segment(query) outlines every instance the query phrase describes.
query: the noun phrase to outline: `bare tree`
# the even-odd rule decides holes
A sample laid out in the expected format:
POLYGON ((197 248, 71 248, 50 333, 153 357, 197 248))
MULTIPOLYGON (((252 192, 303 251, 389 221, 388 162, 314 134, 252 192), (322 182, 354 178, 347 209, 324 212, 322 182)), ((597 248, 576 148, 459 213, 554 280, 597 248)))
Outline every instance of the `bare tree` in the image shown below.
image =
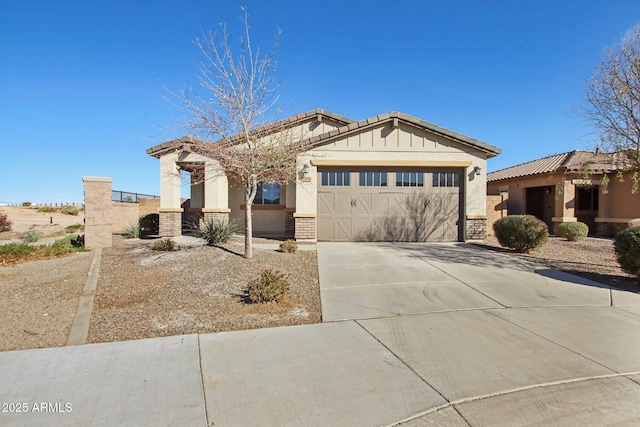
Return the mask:
POLYGON ((195 41, 203 57, 198 67, 200 90, 189 88, 172 93, 187 113, 182 123, 190 136, 184 139, 183 149, 197 153, 213 160, 219 165, 220 172, 243 188, 246 207, 245 214, 245 258, 252 258, 252 207, 259 185, 263 183, 284 183, 295 178, 297 156, 306 150, 301 142, 302 137, 293 133, 286 125, 286 121, 278 121, 281 109, 275 108, 279 98, 280 85, 275 77, 278 40, 267 54, 252 46, 247 10, 243 8, 244 35, 240 39, 239 50, 235 54, 229 42, 229 35, 225 25, 217 32, 205 34, 195 41))
POLYGON ((596 68, 592 77, 587 83, 585 89, 587 107, 580 112, 594 128, 599 138, 601 150, 612 154, 610 158, 618 171, 633 171, 632 178, 637 189, 638 175, 637 171, 640 164, 640 23, 627 32, 620 44, 609 49, 603 62, 596 68))

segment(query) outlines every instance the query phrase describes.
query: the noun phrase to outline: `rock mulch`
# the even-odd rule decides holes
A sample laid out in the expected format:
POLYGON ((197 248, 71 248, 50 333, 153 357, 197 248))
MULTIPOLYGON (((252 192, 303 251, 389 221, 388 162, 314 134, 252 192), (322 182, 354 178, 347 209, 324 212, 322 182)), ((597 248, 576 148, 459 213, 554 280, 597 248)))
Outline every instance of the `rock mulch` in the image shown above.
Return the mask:
POLYGON ((314 323, 320 322, 321 314, 316 251, 306 251, 290 254, 254 248, 254 259, 242 258, 243 246, 239 241, 219 247, 206 246, 186 248, 173 252, 159 252, 151 249, 152 241, 115 239, 113 248, 104 249, 101 270, 87 342, 107 342, 194 333, 201 333, 314 323), (282 303, 250 304, 246 302, 244 290, 248 281, 267 268, 286 272, 290 277, 291 288, 288 300, 282 303))

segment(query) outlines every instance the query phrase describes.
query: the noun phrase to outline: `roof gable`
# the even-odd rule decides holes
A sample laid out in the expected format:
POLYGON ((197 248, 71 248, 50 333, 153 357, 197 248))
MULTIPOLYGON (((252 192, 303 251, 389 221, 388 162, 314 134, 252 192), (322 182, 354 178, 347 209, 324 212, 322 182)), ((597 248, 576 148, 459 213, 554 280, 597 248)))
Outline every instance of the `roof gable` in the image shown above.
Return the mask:
POLYGON ((356 122, 352 122, 335 130, 316 136, 310 138, 306 141, 316 148, 330 143, 339 137, 343 137, 362 132, 373 127, 388 123, 392 123, 393 127, 397 127, 398 123, 402 122, 418 128, 423 129, 434 134, 443 136, 458 143, 468 146, 486 153, 488 157, 493 157, 501 153, 500 149, 486 143, 438 126, 409 115, 397 112, 391 112, 356 122))

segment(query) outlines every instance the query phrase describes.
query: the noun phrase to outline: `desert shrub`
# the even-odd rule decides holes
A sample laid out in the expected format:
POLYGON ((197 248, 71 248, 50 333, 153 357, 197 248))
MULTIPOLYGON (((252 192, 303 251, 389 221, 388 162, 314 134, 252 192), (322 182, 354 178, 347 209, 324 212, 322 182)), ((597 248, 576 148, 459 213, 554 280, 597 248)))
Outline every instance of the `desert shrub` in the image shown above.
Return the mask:
POLYGON ((1 245, 0 246, 0 263, 4 264, 10 262, 14 262, 18 260, 23 259, 29 256, 38 250, 38 247, 30 245, 26 243, 10 243, 1 245))
POLYGON ((297 242, 294 240, 289 239, 291 240, 286 240, 285 242, 281 243, 279 247, 281 252, 288 253, 294 253, 297 251, 298 247, 297 242))
POLYGON ((38 207, 37 210, 39 212, 46 213, 50 213, 57 212, 58 210, 58 209, 52 206, 40 206, 42 207, 38 207))
POLYGON ((203 221, 194 228, 198 236, 206 240, 209 245, 216 245, 228 242, 231 237, 236 233, 237 229, 235 221, 231 220, 227 222, 220 221, 216 221, 212 220, 203 221))
POLYGON ((65 205, 60 207, 60 211, 62 214, 78 216, 79 210, 77 207, 70 205, 65 205))
POLYGON ((570 241, 581 241, 587 236, 589 231, 588 227, 585 223, 581 222, 563 222, 558 225, 558 235, 563 238, 565 238, 570 241))
POLYGON ((31 245, 27 243, 13 243, 0 245, 0 263, 4 264, 9 263, 14 263, 22 261, 61 256, 72 253, 85 251, 84 247, 74 247, 71 242, 75 236, 71 235, 64 238, 56 240, 52 245, 31 245))
POLYGON ((68 226, 64 229, 66 233, 75 233, 82 230, 83 229, 83 225, 81 224, 74 224, 69 226, 68 226))
POLYGON ((548 229, 545 223, 532 215, 511 215, 501 218, 496 221, 493 226, 494 232, 497 239, 501 246, 513 249, 519 252, 527 253, 542 246, 548 240, 548 229))
POLYGON ((28 207, 32 205, 32 203, 28 201, 24 202, 23 201, 21 205, 24 207, 28 207))
POLYGON ((628 228, 631 228, 640 227, 640 218, 636 218, 631 220, 628 222, 628 228))
POLYGON ((0 232, 2 232, 11 231, 12 229, 13 222, 9 219, 7 214, 0 213, 0 232))
POLYGON ((41 236, 40 232, 34 231, 28 231, 23 234, 22 240, 26 243, 33 243, 38 241, 41 236))
POLYGON ((640 227, 635 227, 633 228, 629 228, 617 234, 615 240, 615 250, 619 264, 624 271, 635 276, 640 277, 640 227))
POLYGON ((174 241, 170 239, 165 239, 161 240, 155 241, 152 247, 153 250, 164 251, 173 251, 178 250, 178 246, 175 241, 174 241))
POLYGON ((269 269, 266 269, 261 272, 259 277, 253 279, 248 282, 247 293, 248 300, 253 303, 279 302, 286 298, 290 286, 287 275, 281 272, 269 269))
POLYGON ((159 234, 159 214, 155 213, 151 213, 140 217, 139 221, 140 233, 140 237, 146 237, 159 234))
POLYGON ((71 242, 77 239, 77 236, 73 235, 69 235, 65 237, 57 240, 53 244, 49 245, 42 245, 38 248, 44 249, 44 257, 59 256, 64 255, 69 253, 80 252, 85 251, 84 247, 73 246, 75 245, 71 242))
POLYGON ((126 238, 140 238, 141 232, 140 221, 131 223, 122 230, 122 235, 126 238))

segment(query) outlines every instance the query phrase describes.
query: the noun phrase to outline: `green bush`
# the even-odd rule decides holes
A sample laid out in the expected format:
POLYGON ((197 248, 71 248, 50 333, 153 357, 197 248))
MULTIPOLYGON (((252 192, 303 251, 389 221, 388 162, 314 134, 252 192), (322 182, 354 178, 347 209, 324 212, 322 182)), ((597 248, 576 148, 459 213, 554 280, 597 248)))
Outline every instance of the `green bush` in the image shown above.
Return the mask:
POLYGON ((581 222, 563 222, 558 225, 558 233, 559 237, 565 238, 570 241, 580 241, 587 237, 589 231, 588 227, 585 223, 581 222))
POLYGON ((49 245, 42 245, 38 247, 44 250, 44 257, 58 256, 70 253, 86 251, 84 247, 73 246, 75 245, 71 242, 77 239, 77 236, 73 235, 69 235, 65 237, 57 240, 53 244, 49 245))
POLYGON ((0 232, 2 232, 11 231, 12 229, 13 222, 9 219, 7 214, 0 213, 0 232))
POLYGON ((140 238, 141 235, 141 231, 140 222, 138 221, 139 222, 131 223, 122 230, 122 235, 126 238, 140 238))
POLYGON ((227 222, 208 220, 201 223, 194 228, 198 236, 206 240, 209 245, 216 245, 228 242, 231 237, 236 233, 237 229, 236 224, 234 220, 227 222))
POLYGON ((161 240, 155 241, 152 247, 153 250, 164 251, 175 251, 179 249, 178 246, 175 241, 174 241, 170 239, 165 239, 161 240))
POLYGON ((28 201, 24 202, 22 202, 22 206, 24 207, 28 207, 31 206, 32 203, 28 201))
POLYGON ((288 281, 288 276, 283 273, 269 269, 266 269, 261 272, 260 276, 249 281, 246 293, 249 301, 253 303, 279 302, 285 299, 288 293, 290 285, 288 281))
POLYGON ((151 213, 143 216, 139 218, 140 237, 148 237, 154 235, 154 236, 159 234, 159 214, 155 213, 151 213))
POLYGON ((23 234, 23 236, 22 240, 26 243, 33 243, 38 241, 41 236, 40 232, 34 231, 28 231, 23 234))
POLYGON ((510 215, 501 218, 496 221, 493 226, 494 232, 501 246, 516 250, 517 252, 527 253, 542 246, 548 240, 548 229, 545 223, 532 215, 510 215))
POLYGON ((77 207, 70 205, 65 205, 60 207, 60 212, 63 214, 69 215, 73 215, 77 216, 79 212, 79 210, 77 207))
POLYGON ((279 247, 281 252, 288 253, 293 253, 297 252, 298 246, 296 241, 291 239, 289 240, 284 241, 286 242, 281 243, 279 247))
POLYGON ((46 213, 50 213, 57 212, 58 210, 58 209, 52 206, 40 206, 42 207, 38 207, 37 210, 39 212, 46 213))
POLYGON ((615 251, 621 268, 628 273, 640 277, 640 227, 635 227, 633 228, 629 228, 617 234, 615 240, 615 251))
POLYGON ((64 238, 56 240, 52 245, 31 245, 27 243, 12 243, 0 245, 0 264, 13 263, 29 260, 34 260, 51 257, 62 256, 70 253, 81 252, 85 251, 84 247, 73 247, 72 241, 76 236, 70 235, 64 238))

